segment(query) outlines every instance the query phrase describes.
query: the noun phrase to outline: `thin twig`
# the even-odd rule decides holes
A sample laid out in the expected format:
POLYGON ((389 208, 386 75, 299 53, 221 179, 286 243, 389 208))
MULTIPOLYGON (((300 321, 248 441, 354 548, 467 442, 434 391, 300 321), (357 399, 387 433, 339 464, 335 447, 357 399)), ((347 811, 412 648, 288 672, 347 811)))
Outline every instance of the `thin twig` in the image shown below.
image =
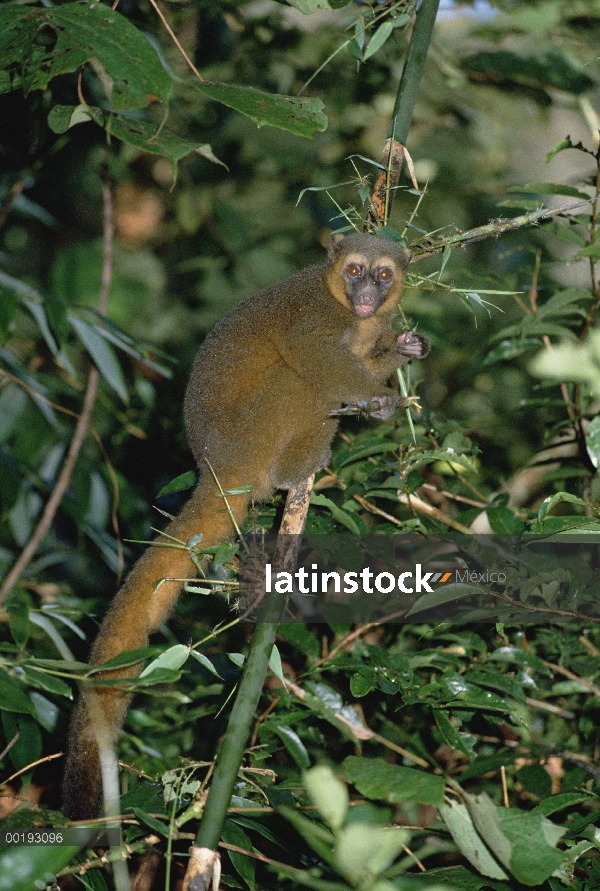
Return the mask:
POLYGON ((420 488, 429 490, 437 494, 445 497, 449 499, 475 507, 485 509, 489 506, 488 502, 478 501, 461 496, 444 489, 439 489, 431 483, 423 483, 420 488))
POLYGON ((470 535, 474 534, 472 530, 428 503, 413 495, 408 495, 398 492, 398 500, 403 503, 449 527, 460 533, 470 535))
MULTIPOLYGON (((515 608, 532 612, 548 614, 576 619, 577 621, 582 622, 600 623, 600 617, 596 617, 585 614, 581 614, 568 610, 555 609, 547 607, 539 607, 519 601, 517 601, 507 596, 491 590, 488 592, 494 597, 502 601, 515 608)), ((555 667, 559 670, 564 671, 558 667, 555 667)), ((600 695, 600 689, 597 695, 600 695)))
POLYGON ((15 202, 24 189, 26 181, 26 177, 24 175, 21 179, 14 183, 10 191, 8 198, 4 207, 0 213, 0 229, 4 226, 11 212, 15 202))
POLYGON ((170 36, 184 58, 189 67, 200 82, 205 83, 205 79, 200 74, 178 39, 169 25, 167 20, 157 4, 155 0, 150 0, 151 5, 152 5, 170 36))
MULTIPOLYGON (((600 698, 600 688, 589 681, 579 676, 562 666, 543 660, 545 666, 549 668, 553 671, 562 675, 570 680, 577 682, 589 689, 596 697, 600 698)), ((588 617, 585 617, 586 622, 590 620, 588 617)), ((595 621, 599 621, 597 618, 595 621)))
POLYGON ((41 758, 29 764, 7 778, 3 783, 7 784, 21 775, 31 770, 39 764, 59 758, 63 756, 63 752, 58 752, 41 758))

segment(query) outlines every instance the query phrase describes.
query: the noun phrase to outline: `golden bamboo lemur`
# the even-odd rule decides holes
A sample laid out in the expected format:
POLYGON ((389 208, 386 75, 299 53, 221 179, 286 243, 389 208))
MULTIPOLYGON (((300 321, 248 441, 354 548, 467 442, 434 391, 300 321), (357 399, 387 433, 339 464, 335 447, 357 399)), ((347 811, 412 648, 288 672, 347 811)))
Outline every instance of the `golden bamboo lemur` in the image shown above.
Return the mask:
MULTIPOLYGON (((390 324, 391 311, 400 297, 409 254, 403 247, 377 236, 359 234, 333 237, 327 263, 309 268, 241 303, 220 321, 202 345, 193 368, 185 400, 185 421, 190 444, 200 469, 200 479, 192 497, 156 543, 176 540, 185 543, 200 532, 204 548, 230 537, 233 525, 206 461, 210 463, 224 491, 251 486, 253 491, 227 496, 237 523, 242 524, 250 499, 267 499, 276 488, 288 489, 327 464, 337 420, 330 415, 344 404, 378 402, 372 416, 389 419, 399 401, 397 393, 383 384, 397 366, 413 358, 422 358, 430 350, 427 339, 409 330, 396 335, 390 324)), ((148 549, 130 573, 109 610, 93 646, 89 662, 98 666, 125 651, 146 647, 150 633, 158 629, 174 605, 181 589, 180 581, 158 581, 166 578, 180 579, 196 574, 188 550, 181 548, 155 546, 148 549)), ((101 808, 101 777, 98 740, 113 745, 129 705, 130 695, 110 687, 86 687, 73 716, 64 785, 66 813, 74 820, 96 816, 101 808)), ((129 667, 103 675, 112 680, 139 674, 140 667, 129 667)))

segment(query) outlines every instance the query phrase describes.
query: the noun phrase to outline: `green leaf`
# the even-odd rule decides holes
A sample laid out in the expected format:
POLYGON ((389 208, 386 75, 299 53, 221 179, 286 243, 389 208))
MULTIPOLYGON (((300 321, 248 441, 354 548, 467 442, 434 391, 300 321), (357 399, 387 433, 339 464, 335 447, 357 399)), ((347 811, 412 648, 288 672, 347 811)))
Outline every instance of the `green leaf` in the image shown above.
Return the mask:
POLYGON ((377 682, 375 676, 372 672, 366 673, 360 672, 354 675, 353 675, 350 681, 350 689, 353 696, 359 698, 366 695, 377 686, 377 682))
POLYGON ((130 651, 126 651, 113 658, 107 662, 99 666, 88 667, 88 674, 91 676, 96 673, 111 669, 124 667, 136 664, 151 656, 155 655, 157 651, 157 647, 148 647, 130 651))
POLYGON ((31 700, 35 708, 35 714, 37 723, 50 733, 53 733, 56 729, 60 713, 58 707, 47 697, 36 691, 32 691, 30 695, 31 700))
POLYGON ((579 534, 587 533, 588 534, 595 533, 600 531, 600 521, 592 518, 577 516, 554 516, 547 517, 540 523, 536 523, 531 527, 530 532, 535 533, 549 534, 560 533, 566 533, 570 531, 575 531, 579 534))
POLYGON ((461 60, 461 67, 478 75, 477 81, 482 79, 501 87, 510 87, 516 83, 524 88, 539 89, 554 87, 578 95, 593 86, 593 82, 585 72, 565 54, 554 48, 541 55, 521 55, 508 50, 486 51, 476 53, 461 60))
POLYGON ((541 317, 536 313, 525 317, 522 322, 515 325, 508 326, 496 335, 496 339, 501 337, 506 338, 516 336, 523 337, 527 337, 549 335, 564 338, 572 341, 576 341, 576 335, 568 327, 556 323, 541 317))
POLYGON ((585 247, 587 244, 586 240, 572 227, 559 221, 554 221, 552 229, 554 235, 569 243, 573 243, 580 247, 585 247))
POLYGON ((573 885, 575 880, 574 869, 574 865, 579 858, 593 849, 597 849, 597 844, 595 839, 593 843, 586 840, 582 840, 568 849, 566 852, 563 852, 563 858, 561 864, 553 871, 552 876, 558 878, 563 886, 573 885))
POLYGON ((452 748, 468 756, 471 754, 458 730, 452 723, 448 715, 447 711, 439 708, 433 708, 433 716, 437 726, 445 742, 452 748))
POLYGON ((424 872, 418 873, 404 873, 402 877, 402 891, 437 891, 444 889, 451 889, 451 891, 477 891, 493 889, 497 891, 511 891, 510 886, 503 882, 494 881, 463 866, 453 866, 429 869, 424 872))
POLYGON ((27 664, 22 666, 23 672, 28 683, 34 687, 56 695, 60 695, 72 700, 73 696, 72 689, 63 679, 47 673, 35 668, 35 665, 27 664))
POLYGON ((590 257, 595 260, 600 260, 600 244, 590 244, 578 251, 575 255, 575 257, 590 257))
POLYGON ((29 619, 29 599, 27 595, 21 595, 17 594, 10 597, 7 602, 6 607, 8 614, 10 631, 14 641, 21 650, 25 648, 31 632, 31 623, 29 619))
POLYGON ((2 288, 0 291, 0 343, 3 343, 9 332, 15 313, 18 302, 18 297, 16 293, 2 288))
POLYGON ((571 141, 570 136, 562 139, 547 153, 546 158, 546 163, 549 163, 553 158, 556 155, 565 149, 574 148, 573 144, 571 141))
POLYGON ((93 327, 79 318, 72 316, 71 321, 72 325, 102 376, 115 391, 124 403, 128 402, 129 396, 122 370, 114 351, 110 344, 105 339, 101 337, 93 327))
POLYGON ((0 56, 3 66, 8 66, 23 59, 23 54, 27 44, 31 43, 39 26, 37 18, 31 15, 31 11, 27 9, 12 8, 0 10, 0 56))
POLYGON ((537 182, 533 182, 518 186, 509 187, 508 191, 520 191, 533 192, 540 194, 562 195, 589 200, 589 195, 571 186, 561 183, 537 182))
POLYGON ((306 771, 304 775, 304 784, 311 799, 320 814, 333 831, 339 830, 345 822, 349 801, 347 786, 336 775, 330 767, 323 765, 319 765, 306 771))
MULTIPOLYGON (((228 817, 223 825, 222 838, 225 843, 230 844, 249 851, 254 851, 253 846, 250 839, 240 826, 228 817)), ((255 865, 256 861, 252 858, 248 857, 237 851, 228 850, 229 857, 235 869, 251 890, 255 884, 255 865)))
MULTIPOLYGON (((509 864, 512 873, 517 880, 526 885, 532 886, 541 884, 559 868, 564 858, 564 853, 556 849, 556 844, 567 830, 554 824, 538 812, 525 812, 510 808, 496 808, 488 798, 483 809, 489 813, 494 808, 503 833, 511 845, 509 864)), ((486 841, 500 858, 496 844, 499 835, 490 826, 490 832, 484 836, 486 841)), ((487 795, 476 796, 478 810, 487 795)), ((475 825, 481 830, 481 825, 478 821, 478 817, 474 816, 475 825)))
POLYGON ((409 839, 409 833, 405 830, 377 827, 365 823, 355 822, 343 829, 339 835, 335 847, 335 858, 338 869, 351 884, 360 886, 361 877, 377 876, 390 867, 409 839))
POLYGON ((426 593, 416 601, 406 615, 406 618, 419 613, 425 610, 462 599, 469 596, 482 593, 482 588, 474 585, 461 583, 452 583, 441 586, 430 593, 426 593))
POLYGON ((286 684, 285 678, 283 674, 283 668, 280 654, 276 645, 273 645, 273 647, 269 661, 269 668, 281 682, 284 688, 286 684))
POLYGON ((39 725, 30 715, 22 714, 17 715, 7 711, 1 711, 1 717, 5 741, 12 741, 16 736, 17 738, 7 754, 16 770, 22 770, 37 761, 42 753, 42 738, 39 725))
POLYGON ((520 209, 526 212, 531 212, 540 209, 540 199, 528 198, 521 197, 523 198, 509 198, 497 203, 499 207, 506 207, 514 209, 520 209))
POLYGON ((169 838, 170 835, 169 826, 160 820, 138 807, 135 806, 130 808, 134 814, 140 821, 162 837, 169 838))
MULTIPOLYGON (((252 830, 279 847, 283 847, 282 841, 275 836, 273 832, 258 819, 243 816, 237 813, 231 817, 232 821, 239 825, 252 830)), ((231 799, 231 806, 241 808, 247 807, 256 810, 256 802, 250 799, 246 799, 233 795, 231 799)), ((269 813, 266 807, 264 812, 269 813)))
POLYGON ((192 487, 196 484, 196 471, 188 471, 174 478, 157 493, 157 497, 161 497, 163 495, 186 490, 192 487))
POLYGON ((23 66, 23 85, 26 92, 45 89, 55 76, 75 72, 91 61, 113 109, 118 110, 143 108, 153 102, 167 100, 171 94, 172 82, 151 43, 128 19, 109 6, 67 3, 57 7, 46 9, 28 7, 24 9, 12 8, 0 11, 0 55, 5 65, 20 61, 23 66), (56 39, 48 48, 34 39, 42 29, 55 35, 56 39))
POLYGON ((533 794, 542 799, 548 798, 552 793, 552 781, 548 772, 538 763, 524 765, 515 773, 515 779, 523 786, 526 791, 533 794))
POLYGON ((533 349, 538 349, 542 346, 542 342, 540 338, 534 337, 522 338, 508 338, 504 340, 488 353, 483 361, 483 365, 489 365, 499 361, 509 361, 522 355, 527 351, 533 349))
POLYGON ((589 802, 591 797, 595 800, 595 796, 590 796, 590 793, 584 792, 579 792, 575 793, 568 793, 556 794, 539 803, 534 810, 541 813, 545 816, 558 812, 564 809, 571 808, 578 804, 589 802))
POLYGON ((285 747, 296 763, 300 770, 307 770, 310 766, 310 758, 304 744, 298 735, 291 727, 284 725, 271 724, 269 725, 281 739, 285 747))
MULTIPOLYGON (((178 161, 191 154, 196 153, 215 163, 225 166, 212 152, 210 146, 183 138, 150 122, 136 118, 130 118, 116 114, 107 114, 98 108, 88 107, 87 111, 91 119, 113 136, 146 152, 168 158, 174 166, 174 175, 176 175, 178 161)), ((70 125, 76 107, 56 105, 51 111, 48 118, 49 125, 54 132, 63 133, 70 125)))
POLYGON ((314 659, 318 659, 320 652, 319 641, 313 632, 304 625, 293 623, 285 623, 280 626, 278 636, 289 642, 294 647, 302 653, 314 659))
POLYGON ((538 521, 542 522, 551 509, 557 504, 564 502, 575 504, 585 509, 587 506, 585 501, 579 497, 566 492, 559 492, 554 495, 547 497, 542 503, 538 511, 538 521))
POLYGON ((390 442, 383 442, 379 439, 372 438, 366 445, 361 442, 351 446, 349 449, 340 451, 340 459, 335 466, 336 470, 358 461, 377 455, 383 455, 397 450, 397 444, 390 442))
POLYGON ((322 110, 324 106, 320 99, 312 98, 279 96, 263 92, 251 87, 206 82, 202 83, 195 82, 192 86, 199 92, 249 117, 258 127, 268 125, 292 132, 296 135, 311 138, 327 128, 327 119, 322 110))
POLYGON ((488 507, 486 511, 491 528, 494 533, 501 534, 519 534, 524 530, 525 526, 524 522, 518 517, 507 506, 501 506, 497 507, 488 507))
POLYGON ((21 297, 21 302, 29 311, 37 323, 48 347, 53 355, 57 355, 59 350, 57 341, 49 325, 44 306, 40 301, 25 297, 21 297))
POLYGON ((211 673, 221 680, 223 680, 222 676, 218 672, 212 662, 203 654, 193 649, 190 650, 190 655, 194 658, 206 669, 211 673))
POLYGON ((393 25, 394 29, 406 26, 410 22, 411 18, 407 13, 403 13, 393 20, 393 25))
POLYGON ((350 40, 347 46, 348 50, 352 56, 360 62, 362 62, 363 58, 363 51, 358 40, 355 36, 352 40, 350 40))
POLYGON ((159 669, 177 670, 183 666, 189 657, 190 651, 190 647, 180 644, 178 644, 171 647, 162 653, 147 666, 144 669, 140 675, 141 678, 146 677, 153 672, 159 669))
POLYGON ((0 667, 0 710, 4 710, 10 712, 34 715, 35 711, 34 707, 31 701, 24 691, 23 685, 16 681, 2 669, 0 667))
POLYGON ((488 655, 488 659, 494 661, 499 661, 524 665, 544 675, 549 675, 550 671, 541 659, 534 654, 518 648, 510 646, 503 646, 488 655))
POLYGON ((32 889, 47 886, 46 878, 50 875, 56 875, 78 852, 79 846, 25 846, 5 850, 0 853, 0 891, 32 891, 32 889))
POLYGON ((83 105, 75 106, 57 104, 50 111, 48 117, 48 124, 53 133, 62 134, 72 127, 82 123, 86 123, 94 120, 91 109, 87 106, 83 105))
POLYGON ((593 298, 592 292, 584 288, 569 288, 555 292, 551 298, 539 306, 536 315, 539 318, 544 318, 548 316, 555 316, 566 315, 579 309, 575 304, 581 301, 591 302, 593 298))
POLYGON ((334 867, 334 859, 332 850, 334 842, 334 837, 328 829, 315 821, 307 817, 303 814, 287 806, 279 807, 279 812, 292 824, 297 831, 307 842, 324 862, 334 867))
POLYGON ((416 469, 430 463, 442 462, 446 462, 450 465, 458 465, 472 472, 476 469, 474 464, 468 455, 459 452, 453 448, 446 449, 442 448, 436 448, 416 456, 411 462, 411 469, 416 469))
POLYGON ((365 61, 377 52, 384 44, 392 33, 394 26, 390 20, 386 20, 380 25, 378 27, 369 42, 363 56, 363 61, 365 61))
POLYGON ((132 687, 148 688, 163 684, 175 684, 181 677, 182 672, 178 670, 163 668, 155 668, 151 673, 142 677, 137 677, 112 681, 102 679, 102 683, 108 686, 122 686, 124 682, 132 687))
POLYGON ((370 799, 386 801, 393 803, 404 801, 414 801, 439 807, 443 803, 444 779, 415 769, 389 764, 379 759, 371 759, 349 756, 343 761, 342 768, 345 778, 354 784, 361 794, 370 799))
POLYGON ((444 692, 450 706, 500 712, 515 712, 515 705, 506 699, 467 682, 464 677, 455 673, 447 673, 439 685, 440 691, 444 692))
POLYGON ((223 542, 215 547, 207 549, 209 553, 213 552, 212 564, 212 568, 216 569, 231 560, 237 555, 239 548, 239 544, 230 544, 227 542, 223 542))
POLYGON ((504 674, 500 674, 495 668, 491 667, 491 670, 470 670, 464 676, 468 682, 481 686, 501 691, 501 692, 522 702, 526 701, 525 694, 520 683, 512 677, 504 674))
POLYGON ((496 879, 509 879, 508 875, 497 862, 494 858, 476 829, 470 814, 464 803, 453 800, 449 804, 445 804, 439 808, 439 812, 449 831, 462 854, 480 874, 496 879))
POLYGON ((325 496, 318 493, 312 492, 310 502, 314 505, 327 508, 336 521, 347 528, 352 533, 356 535, 362 534, 357 522, 357 518, 337 505, 330 499, 325 496))

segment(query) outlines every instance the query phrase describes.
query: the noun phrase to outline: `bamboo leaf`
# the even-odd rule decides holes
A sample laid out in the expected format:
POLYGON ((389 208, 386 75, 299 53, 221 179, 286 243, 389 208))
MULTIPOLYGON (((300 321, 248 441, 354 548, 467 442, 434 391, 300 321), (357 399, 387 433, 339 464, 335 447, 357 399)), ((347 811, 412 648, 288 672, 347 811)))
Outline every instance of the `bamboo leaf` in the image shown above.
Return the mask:
POLYGON ((385 43, 391 34, 394 26, 392 22, 388 20, 386 20, 378 27, 364 52, 363 61, 365 61, 377 52, 385 43))
POLYGON ((247 116, 259 127, 266 125, 273 126, 307 138, 313 138, 317 133, 325 130, 328 124, 327 119, 322 110, 324 106, 321 100, 314 98, 292 97, 270 94, 251 87, 205 82, 193 84, 193 88, 204 95, 229 107, 247 116))

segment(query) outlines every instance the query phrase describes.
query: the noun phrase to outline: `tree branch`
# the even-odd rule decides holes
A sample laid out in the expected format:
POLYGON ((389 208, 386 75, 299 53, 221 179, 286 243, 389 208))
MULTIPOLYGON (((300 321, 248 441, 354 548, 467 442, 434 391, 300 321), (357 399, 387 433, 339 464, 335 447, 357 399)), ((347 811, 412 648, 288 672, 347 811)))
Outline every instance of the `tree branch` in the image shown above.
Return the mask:
POLYGON ((411 264, 442 252, 447 247, 461 247, 490 238, 496 238, 505 233, 529 225, 535 225, 551 217, 578 209, 590 203, 583 201, 578 203, 552 208, 545 208, 515 217, 507 219, 500 219, 464 232, 457 232, 444 238, 418 243, 411 248, 412 252, 411 264))

